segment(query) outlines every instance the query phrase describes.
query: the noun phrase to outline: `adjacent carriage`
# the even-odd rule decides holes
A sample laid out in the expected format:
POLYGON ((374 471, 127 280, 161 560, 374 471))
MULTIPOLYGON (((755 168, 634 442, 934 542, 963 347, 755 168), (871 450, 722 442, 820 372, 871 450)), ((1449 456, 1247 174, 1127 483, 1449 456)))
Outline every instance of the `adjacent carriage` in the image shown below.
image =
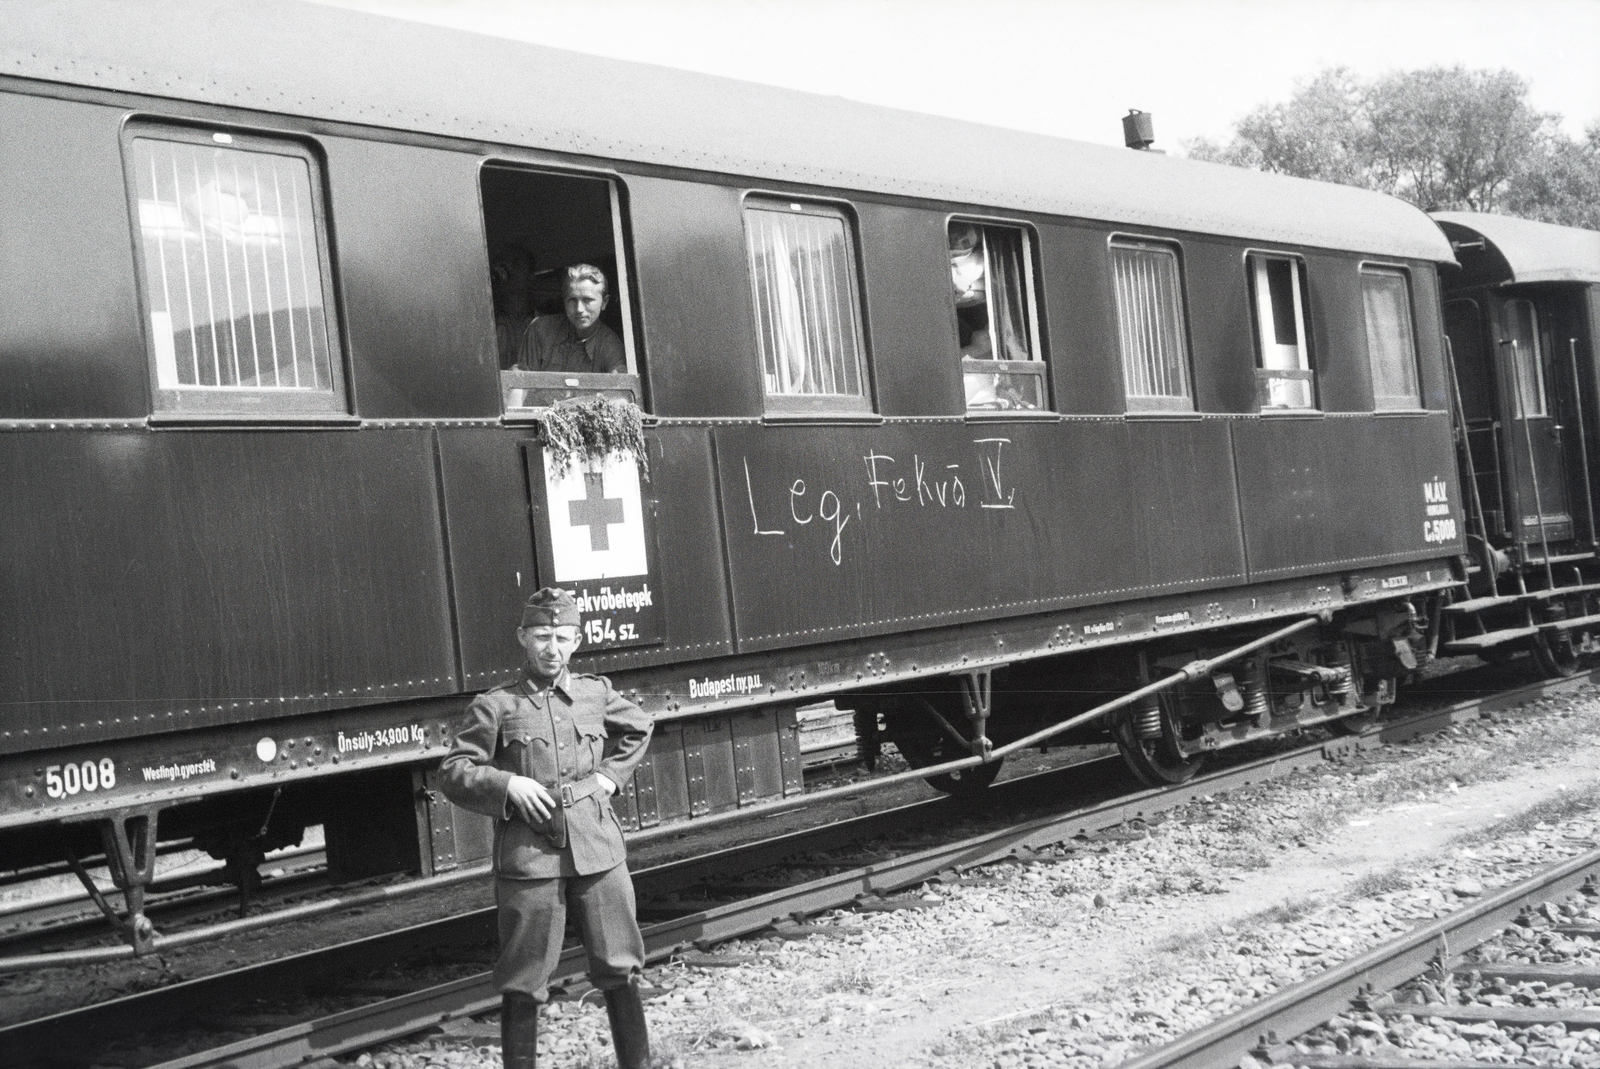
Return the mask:
POLYGON ((1593 344, 1600 311, 1600 233, 1489 214, 1439 212, 1434 215, 1460 261, 1444 271, 1444 316, 1458 384, 1469 533, 1474 549, 1471 594, 1445 610, 1444 650, 1500 658, 1530 647, 1546 673, 1572 675, 1600 637, 1600 534, 1596 528, 1597 386, 1593 344))
MULTIPOLYGON (((517 670, 513 628, 525 593, 547 584, 574 588, 587 610, 583 669, 601 672, 658 718, 651 754, 619 804, 634 829, 689 820, 803 792, 801 739, 817 702, 848 710, 867 748, 884 732, 917 765, 977 753, 1301 620, 1302 630, 1101 721, 1148 782, 1184 779, 1206 752, 1308 723, 1361 721, 1393 699, 1395 681, 1428 656, 1429 619, 1464 578, 1465 536, 1437 276, 1452 247, 1422 212, 1364 191, 1020 133, 289 3, 124 5, 82 0, 19 9, 0 52, 0 480, 11 520, 0 528, 0 840, 13 866, 103 847, 137 889, 155 839, 190 835, 247 874, 263 851, 322 823, 336 870, 444 869, 481 854, 485 839, 428 788, 465 697, 517 670), (536 280, 575 262, 604 270, 627 370, 591 375, 508 368, 498 348, 491 260, 508 245, 527 252, 536 280), (643 412, 643 456, 565 463, 548 448, 552 405, 592 395, 634 401, 643 412)), ((992 761, 941 779, 952 790, 988 783, 992 761)))

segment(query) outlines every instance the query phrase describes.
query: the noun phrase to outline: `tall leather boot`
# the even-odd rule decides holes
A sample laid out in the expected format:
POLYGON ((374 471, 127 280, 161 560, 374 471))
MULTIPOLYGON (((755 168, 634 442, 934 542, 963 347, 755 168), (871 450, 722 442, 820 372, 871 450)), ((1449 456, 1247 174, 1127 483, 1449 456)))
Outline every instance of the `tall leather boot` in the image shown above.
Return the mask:
POLYGON ((635 985, 631 983, 619 987, 604 990, 604 995, 617 1058, 618 1069, 649 1069, 650 1057, 648 1031, 641 998, 635 985))
POLYGON ((538 1004, 532 996, 519 992, 505 992, 502 999, 501 1031, 503 1064, 506 1069, 536 1069, 536 1047, 538 1004))

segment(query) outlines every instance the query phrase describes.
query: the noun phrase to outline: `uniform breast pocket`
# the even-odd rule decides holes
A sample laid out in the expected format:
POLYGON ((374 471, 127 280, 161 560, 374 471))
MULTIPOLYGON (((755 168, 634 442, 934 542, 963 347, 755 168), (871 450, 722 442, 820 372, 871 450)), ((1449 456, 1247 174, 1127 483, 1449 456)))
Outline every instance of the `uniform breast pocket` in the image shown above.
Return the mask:
POLYGON ((575 718, 574 725, 582 743, 588 751, 591 761, 591 767, 597 767, 603 759, 607 733, 603 722, 597 717, 592 720, 575 718))
POLYGON ((501 730, 500 741, 495 762, 496 767, 523 776, 529 775, 530 751, 532 744, 532 736, 528 730, 508 727, 501 730))
POLYGON ((547 784, 553 782, 555 741, 547 718, 532 717, 512 716, 502 722, 501 731, 502 750, 510 763, 502 767, 521 775, 536 779, 547 784))

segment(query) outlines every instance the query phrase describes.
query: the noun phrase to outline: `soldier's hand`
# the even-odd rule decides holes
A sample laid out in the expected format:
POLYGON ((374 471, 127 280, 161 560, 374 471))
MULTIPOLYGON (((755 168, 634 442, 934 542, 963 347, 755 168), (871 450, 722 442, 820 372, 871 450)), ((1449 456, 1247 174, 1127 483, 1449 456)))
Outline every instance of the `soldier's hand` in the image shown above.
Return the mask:
POLYGON ((617 784, 607 775, 596 773, 597 779, 599 785, 599 789, 602 799, 608 799, 617 792, 618 788, 617 784))
POLYGON ((509 782, 506 798, 512 810, 531 826, 549 821, 555 802, 549 792, 537 781, 527 777, 513 776, 509 782))

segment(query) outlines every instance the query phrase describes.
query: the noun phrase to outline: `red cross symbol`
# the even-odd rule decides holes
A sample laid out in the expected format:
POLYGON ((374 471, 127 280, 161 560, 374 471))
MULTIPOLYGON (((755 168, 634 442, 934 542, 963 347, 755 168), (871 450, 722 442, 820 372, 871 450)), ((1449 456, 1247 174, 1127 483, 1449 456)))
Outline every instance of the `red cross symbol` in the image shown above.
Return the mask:
POLYGON ((591 552, 610 550, 607 525, 624 521, 624 507, 622 499, 606 498, 601 473, 584 472, 585 498, 569 501, 569 522, 571 526, 588 526, 591 552))

